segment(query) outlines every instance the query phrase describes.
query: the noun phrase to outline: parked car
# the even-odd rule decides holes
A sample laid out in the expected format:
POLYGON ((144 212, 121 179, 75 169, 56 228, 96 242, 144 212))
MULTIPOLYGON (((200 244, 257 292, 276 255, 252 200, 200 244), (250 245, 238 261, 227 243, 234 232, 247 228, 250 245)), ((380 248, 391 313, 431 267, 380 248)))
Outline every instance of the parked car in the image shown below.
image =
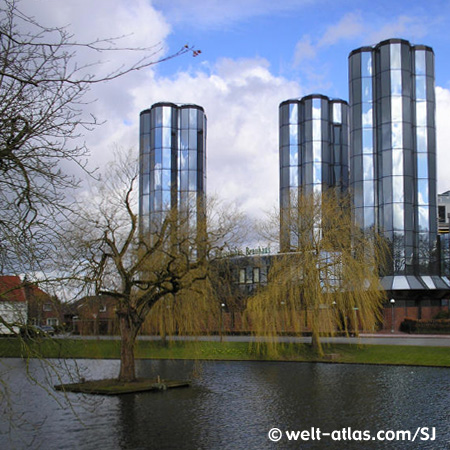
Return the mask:
POLYGON ((21 328, 20 333, 22 337, 26 337, 31 338, 40 337, 53 336, 55 332, 54 328, 51 326, 42 326, 32 325, 28 325, 21 328))
POLYGON ((52 336, 55 334, 55 330, 54 327, 46 325, 38 327, 38 328, 45 333, 52 336))

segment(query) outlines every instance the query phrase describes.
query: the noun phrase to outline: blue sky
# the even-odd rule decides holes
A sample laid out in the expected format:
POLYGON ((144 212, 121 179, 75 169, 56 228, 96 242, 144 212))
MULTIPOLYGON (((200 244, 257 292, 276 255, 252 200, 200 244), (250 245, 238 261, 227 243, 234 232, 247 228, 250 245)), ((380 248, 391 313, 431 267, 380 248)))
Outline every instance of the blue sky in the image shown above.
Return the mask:
MULTIPOLYGON (((448 87, 449 79, 450 60, 447 56, 450 45, 450 1, 357 1, 353 0, 335 1, 322 0, 273 2, 255 1, 207 1, 198 3, 181 0, 155 0, 154 5, 164 13, 173 27, 167 42, 173 50, 182 42, 188 42, 203 50, 203 61, 214 61, 220 58, 265 58, 270 64, 270 69, 273 74, 300 81, 303 87, 311 92, 319 91, 323 94, 346 99, 348 95, 347 74, 347 58, 350 51, 364 45, 373 45, 385 38, 398 37, 432 46, 437 56, 436 79, 438 85, 448 87), (209 11, 204 5, 210 5, 209 11), (245 7, 239 10, 242 3, 245 7)), ((161 75, 169 76, 181 67, 179 60, 159 67, 161 75)))
MULTIPOLYGON (((348 100, 347 61, 349 52, 363 45, 373 45, 384 39, 397 37, 433 47, 436 57, 436 76, 438 167, 438 192, 450 189, 450 126, 450 2, 439 0, 420 1, 354 0, 99 0, 22 0, 21 7, 49 25, 67 25, 80 42, 98 37, 125 35, 123 45, 146 46, 159 43, 164 47, 161 56, 173 53, 187 42, 203 52, 198 57, 184 56, 93 89, 92 97, 98 100, 85 109, 107 122, 85 138, 92 151, 92 164, 102 166, 112 155, 115 146, 138 150, 138 113, 156 102, 196 103, 204 107, 208 118, 208 192, 237 204, 254 217, 278 204, 278 106, 281 101, 314 93, 319 93, 348 100)), ((104 58, 100 71, 131 61, 131 55, 119 59, 114 54, 104 58)))

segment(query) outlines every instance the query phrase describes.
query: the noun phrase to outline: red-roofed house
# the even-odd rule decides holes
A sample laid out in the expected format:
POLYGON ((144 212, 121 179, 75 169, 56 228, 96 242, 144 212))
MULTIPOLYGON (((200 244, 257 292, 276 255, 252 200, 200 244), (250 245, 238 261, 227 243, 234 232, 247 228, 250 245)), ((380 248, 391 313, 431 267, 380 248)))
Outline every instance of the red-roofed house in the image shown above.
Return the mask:
POLYGON ((21 325, 25 325, 27 322, 27 313, 28 311, 26 293, 19 276, 0 276, 0 334, 9 334, 18 333, 21 325))
POLYGON ((67 322, 72 321, 72 329, 75 334, 86 335, 109 335, 118 333, 118 326, 117 317, 115 312, 117 304, 117 300, 112 297, 104 295, 105 296, 87 296, 80 299, 70 305, 71 309, 71 314, 66 316, 65 321, 67 322))
POLYGON ((43 326, 44 325, 57 327, 63 324, 62 317, 62 306, 60 301, 54 296, 52 296, 45 292, 37 286, 27 282, 24 286, 26 298, 28 303, 28 322, 33 325, 43 326))

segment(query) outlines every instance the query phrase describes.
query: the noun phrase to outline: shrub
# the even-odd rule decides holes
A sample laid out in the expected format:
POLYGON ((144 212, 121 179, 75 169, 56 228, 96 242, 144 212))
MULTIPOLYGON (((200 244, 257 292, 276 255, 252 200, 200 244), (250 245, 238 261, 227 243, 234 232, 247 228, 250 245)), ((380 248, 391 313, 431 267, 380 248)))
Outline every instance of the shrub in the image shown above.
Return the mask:
POLYGON ((400 326, 400 331, 408 333, 415 333, 416 331, 417 323, 417 319, 407 318, 405 318, 402 322, 400 326))
POLYGON ((434 316, 433 319, 450 319, 450 310, 446 311, 441 311, 434 316))
POLYGON ((400 329, 401 331, 409 333, 424 334, 450 334, 450 319, 430 319, 430 320, 405 318, 401 324, 400 329))

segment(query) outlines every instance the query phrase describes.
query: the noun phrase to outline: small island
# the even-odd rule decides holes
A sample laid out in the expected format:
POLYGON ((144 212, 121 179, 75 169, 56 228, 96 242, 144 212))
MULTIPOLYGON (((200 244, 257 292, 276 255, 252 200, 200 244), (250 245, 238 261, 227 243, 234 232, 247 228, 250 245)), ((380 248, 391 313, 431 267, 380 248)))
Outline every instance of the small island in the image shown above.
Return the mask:
POLYGON ((59 391, 79 393, 99 395, 117 395, 144 392, 153 391, 159 391, 174 388, 186 387, 190 386, 190 381, 184 381, 164 380, 159 377, 152 379, 137 379, 131 382, 123 382, 116 379, 90 380, 92 381, 81 380, 80 382, 67 384, 55 385, 54 388, 59 391))

